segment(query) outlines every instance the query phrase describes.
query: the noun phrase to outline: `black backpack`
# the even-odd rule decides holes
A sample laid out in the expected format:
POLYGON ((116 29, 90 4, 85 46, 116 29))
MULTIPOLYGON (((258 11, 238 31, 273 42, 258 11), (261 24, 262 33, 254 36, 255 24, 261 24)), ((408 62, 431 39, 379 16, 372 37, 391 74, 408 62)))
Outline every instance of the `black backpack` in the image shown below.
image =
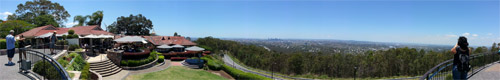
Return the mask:
POLYGON ((470 71, 471 67, 469 63, 470 58, 468 54, 466 53, 470 51, 467 50, 465 53, 458 50, 457 51, 459 59, 458 57, 459 60, 457 61, 459 61, 457 66, 458 70, 458 71, 463 72, 470 71))

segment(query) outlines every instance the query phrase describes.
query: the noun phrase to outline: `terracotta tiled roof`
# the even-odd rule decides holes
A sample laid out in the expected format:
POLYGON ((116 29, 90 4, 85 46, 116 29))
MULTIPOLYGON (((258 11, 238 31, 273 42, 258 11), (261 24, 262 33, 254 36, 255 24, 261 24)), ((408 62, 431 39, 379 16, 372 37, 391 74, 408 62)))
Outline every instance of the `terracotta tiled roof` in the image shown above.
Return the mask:
POLYGON ((22 35, 26 37, 34 37, 49 33, 50 32, 58 31, 55 33, 58 34, 62 34, 66 33, 70 30, 74 30, 75 32, 75 34, 82 35, 87 35, 92 34, 97 35, 104 34, 109 35, 113 35, 113 33, 107 32, 101 29, 98 25, 86 26, 82 26, 67 28, 58 28, 54 27, 51 25, 45 25, 47 26, 43 26, 35 28, 25 32, 18 35, 16 36, 22 35))
POLYGON ((177 44, 185 46, 192 46, 197 44, 195 43, 194 43, 188 40, 183 37, 179 36, 142 36, 150 42, 154 44, 155 45, 164 45, 164 44, 168 45, 177 44))

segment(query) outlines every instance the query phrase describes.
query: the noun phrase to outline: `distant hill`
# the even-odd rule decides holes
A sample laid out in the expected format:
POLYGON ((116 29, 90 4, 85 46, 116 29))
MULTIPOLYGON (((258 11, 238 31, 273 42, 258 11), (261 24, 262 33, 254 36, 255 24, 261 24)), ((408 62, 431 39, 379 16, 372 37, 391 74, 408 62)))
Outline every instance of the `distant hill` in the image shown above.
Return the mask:
POLYGON ((225 40, 230 40, 240 42, 244 44, 250 44, 255 45, 262 46, 267 49, 275 51, 287 53, 292 52, 302 51, 307 52, 311 52, 334 53, 362 53, 366 51, 370 51, 385 50, 392 48, 402 48, 406 47, 410 48, 423 49, 426 51, 441 51, 448 50, 454 46, 438 45, 426 44, 404 43, 377 42, 366 41, 344 40, 331 40, 309 39, 280 39, 276 38, 264 39, 255 39, 233 38, 222 38, 225 40))

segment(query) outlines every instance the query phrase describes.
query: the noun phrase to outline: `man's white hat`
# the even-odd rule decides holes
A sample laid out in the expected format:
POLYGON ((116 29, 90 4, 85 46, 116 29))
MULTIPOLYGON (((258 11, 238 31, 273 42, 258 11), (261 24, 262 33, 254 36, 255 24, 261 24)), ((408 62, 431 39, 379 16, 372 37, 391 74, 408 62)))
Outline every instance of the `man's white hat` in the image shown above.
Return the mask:
POLYGON ((10 30, 10 33, 13 33, 14 31, 15 30, 10 30))

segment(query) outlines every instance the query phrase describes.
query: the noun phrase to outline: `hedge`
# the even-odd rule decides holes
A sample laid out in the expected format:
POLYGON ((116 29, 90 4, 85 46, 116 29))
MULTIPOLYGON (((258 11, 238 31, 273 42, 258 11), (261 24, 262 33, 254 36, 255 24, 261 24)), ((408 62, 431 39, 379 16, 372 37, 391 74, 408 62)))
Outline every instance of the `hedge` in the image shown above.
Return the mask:
POLYGON ((85 66, 84 66, 82 71, 81 72, 80 79, 85 80, 86 80, 90 79, 90 75, 91 75, 89 70, 90 68, 90 64, 88 63, 86 63, 85 66))
POLYGON ((252 80, 272 80, 272 79, 262 76, 255 74, 244 72, 240 70, 236 69, 226 65, 222 65, 224 71, 229 74, 236 79, 252 80))
POLYGON ((213 58, 212 57, 207 55, 208 56, 201 57, 201 59, 206 61, 207 63, 208 68, 212 70, 216 70, 217 71, 222 69, 222 66, 220 66, 224 64, 223 63, 217 60, 213 60, 215 59, 213 58))
POLYGON ((6 49, 6 40, 4 39, 0 39, 0 49, 6 49))
POLYGON ((133 67, 142 65, 147 64, 155 60, 156 56, 157 55, 153 52, 151 52, 149 57, 147 59, 137 60, 124 60, 120 61, 120 65, 123 66, 133 67))
MULTIPOLYGON (((6 40, 4 39, 0 39, 0 49, 6 49, 6 40)), ((17 40, 15 44, 16 48, 18 48, 17 44, 18 46, 18 44, 17 40)))
POLYGON ((162 55, 160 56, 158 56, 158 63, 160 63, 164 62, 164 56, 162 55))
POLYGON ((74 50, 80 48, 80 46, 76 44, 73 44, 69 46, 69 50, 72 51, 76 51, 74 50))
POLYGON ((52 66, 52 64, 46 61, 40 61, 36 63, 35 64, 33 69, 33 73, 34 72, 40 75, 45 77, 46 78, 51 80, 54 79, 59 79, 57 80, 61 79, 61 77, 59 73, 55 68, 55 67, 52 66))
POLYGON ((66 40, 59 40, 55 43, 58 45, 68 45, 68 41, 66 40))

